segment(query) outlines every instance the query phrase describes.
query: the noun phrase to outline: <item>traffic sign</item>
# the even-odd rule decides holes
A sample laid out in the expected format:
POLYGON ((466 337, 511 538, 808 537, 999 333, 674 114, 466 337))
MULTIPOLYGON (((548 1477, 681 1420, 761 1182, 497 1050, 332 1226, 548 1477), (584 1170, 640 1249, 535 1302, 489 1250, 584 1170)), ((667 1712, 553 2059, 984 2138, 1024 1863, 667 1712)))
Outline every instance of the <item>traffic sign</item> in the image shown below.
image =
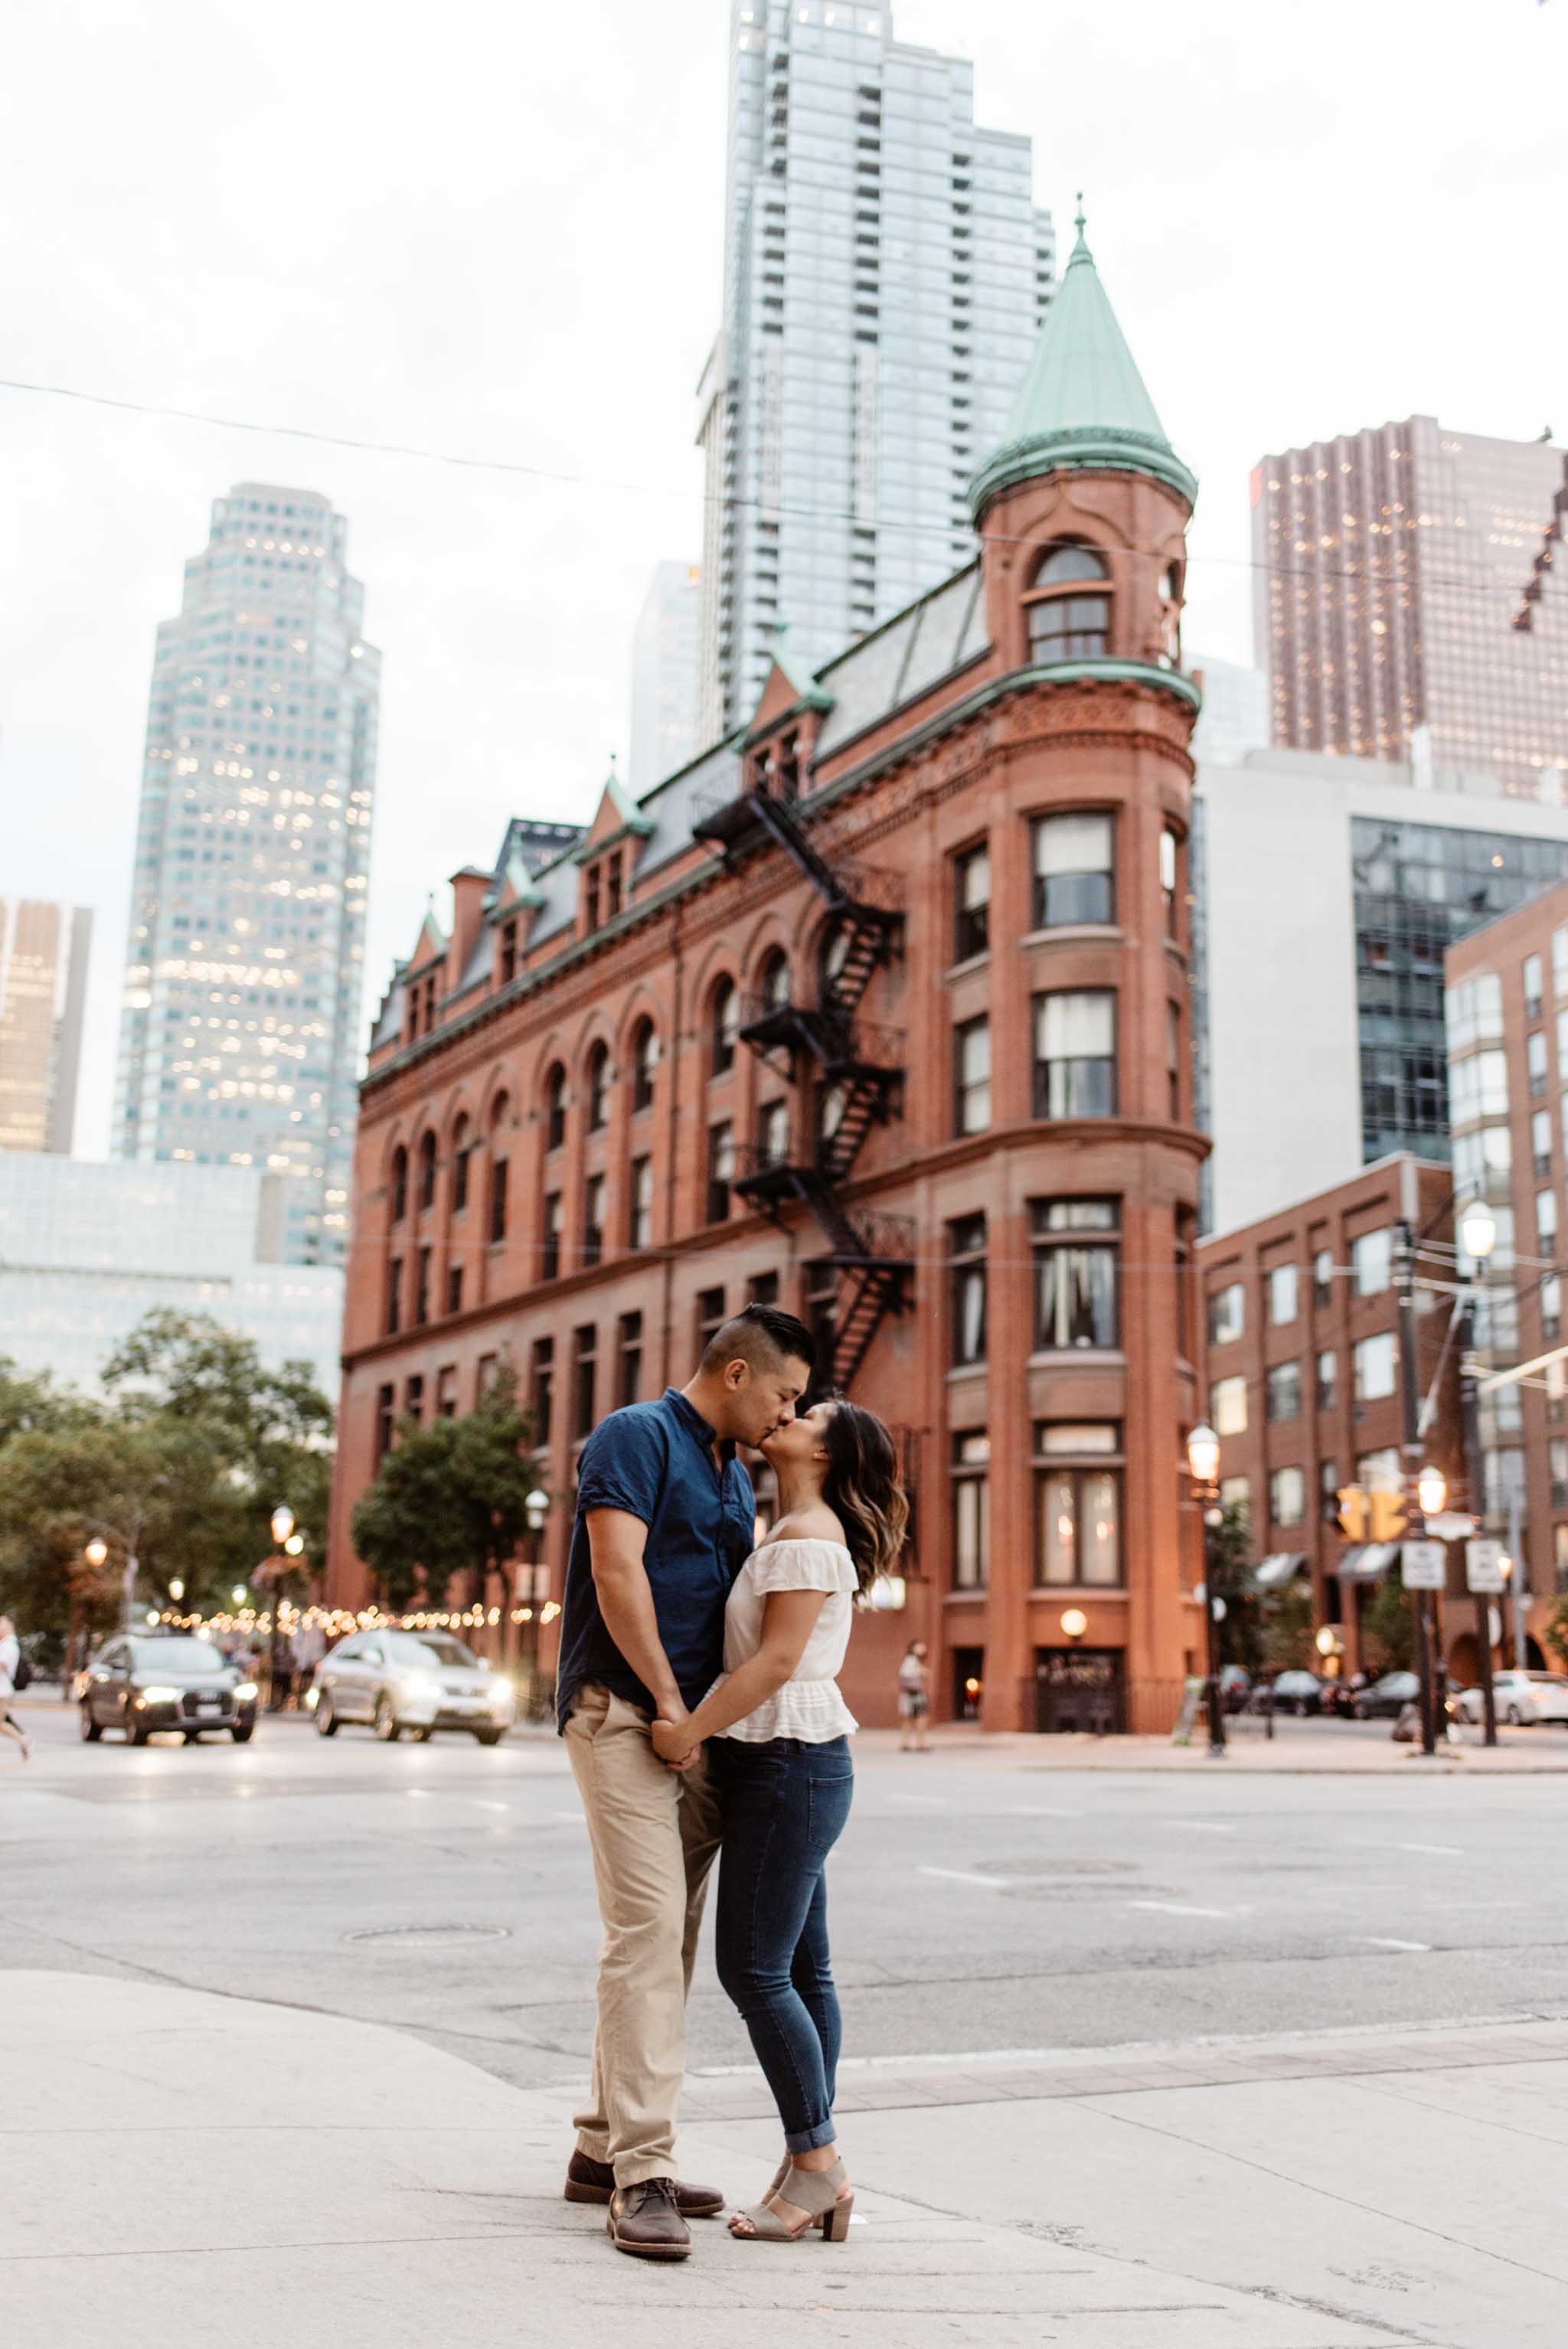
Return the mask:
POLYGON ((1407 1541, 1401 1545, 1401 1570, 1404 1586, 1407 1589, 1442 1590, 1446 1578, 1446 1552, 1442 1543, 1430 1541, 1407 1541))
POLYGON ((1473 1594, 1501 1594, 1506 1587, 1501 1563, 1505 1553, 1502 1541, 1495 1537, 1478 1537, 1467 1541, 1465 1547, 1467 1588, 1473 1594))

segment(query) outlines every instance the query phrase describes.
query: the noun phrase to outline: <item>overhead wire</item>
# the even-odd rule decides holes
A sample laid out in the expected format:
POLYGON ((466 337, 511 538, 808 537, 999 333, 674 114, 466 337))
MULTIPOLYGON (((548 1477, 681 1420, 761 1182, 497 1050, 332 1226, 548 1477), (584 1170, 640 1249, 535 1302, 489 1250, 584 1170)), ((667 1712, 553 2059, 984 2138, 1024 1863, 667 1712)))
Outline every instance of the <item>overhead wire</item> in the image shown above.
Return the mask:
MULTIPOLYGON (((705 504, 706 492, 530 462, 298 425, 264 421, 162 402, 139 400, 67 384, 0 376, 0 389, 70 401, 122 413, 303 442, 362 454, 390 456, 470 471, 531 480, 564 487, 601 490, 705 504)), ((1184 561, 1266 573, 1276 577, 1375 579, 1398 585, 1398 549, 1390 549, 1386 559, 1380 550, 1361 565, 1290 565, 1254 557, 1189 553, 1184 561)), ((801 504, 727 493, 723 502, 795 521, 855 522, 853 512, 844 506, 801 504)), ((1494 595, 1503 583, 1492 567, 1480 561, 1470 575, 1426 570, 1423 584, 1478 595, 1494 595)), ((878 516, 876 533, 953 540, 963 533, 952 520, 878 516)), ((986 543, 1000 545, 1034 543, 1028 536, 989 530, 981 534, 986 543)), ((1128 551, 1168 557, 1169 545, 1130 540, 1128 551)), ((1510 605, 1517 591, 1510 574, 1510 605)))

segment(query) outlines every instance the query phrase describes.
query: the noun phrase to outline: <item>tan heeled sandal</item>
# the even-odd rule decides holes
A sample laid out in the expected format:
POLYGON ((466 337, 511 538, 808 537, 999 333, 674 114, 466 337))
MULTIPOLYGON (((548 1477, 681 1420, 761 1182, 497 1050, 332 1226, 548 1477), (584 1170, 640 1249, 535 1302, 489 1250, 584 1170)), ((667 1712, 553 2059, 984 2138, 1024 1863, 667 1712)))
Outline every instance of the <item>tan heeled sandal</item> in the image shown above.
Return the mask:
POLYGON ((847 2175, 841 2158, 826 2170, 802 2170, 788 2161, 769 2191, 808 2215, 799 2226, 787 2225, 765 2201, 736 2214, 747 2221, 750 2231, 735 2235, 738 2240, 800 2241, 819 2226, 824 2241, 839 2242, 847 2239, 854 2196, 839 2190, 847 2184, 847 2175))

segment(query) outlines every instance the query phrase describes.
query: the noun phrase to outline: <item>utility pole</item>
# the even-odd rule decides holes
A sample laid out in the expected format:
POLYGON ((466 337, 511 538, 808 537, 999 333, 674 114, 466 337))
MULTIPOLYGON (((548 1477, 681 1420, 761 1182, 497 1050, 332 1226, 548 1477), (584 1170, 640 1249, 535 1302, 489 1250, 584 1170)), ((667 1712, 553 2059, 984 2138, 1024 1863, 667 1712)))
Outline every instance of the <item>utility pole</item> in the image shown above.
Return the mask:
MULTIPOLYGON (((1480 1436, 1479 1406, 1474 1371, 1469 1366, 1474 1340, 1474 1299, 1466 1295, 1460 1334, 1460 1385, 1463 1446, 1471 1514, 1479 1526, 1485 1527, 1484 1474, 1480 1436)), ((1497 1733, 1491 1628, 1491 1599, 1483 1591, 1474 1594, 1477 1640, 1480 1664, 1485 1746, 1496 1747, 1497 1733)))
MULTIPOLYGON (((1419 1390, 1415 1301, 1416 1242, 1409 1219, 1402 1217, 1397 1222, 1393 1266, 1398 1301, 1402 1429, 1401 1488, 1406 1506, 1408 1534, 1413 1537, 1420 1524, 1417 1483, 1420 1464, 1419 1390)), ((1431 1642, 1431 1595, 1424 1588, 1415 1591, 1418 1663, 1422 1753, 1432 1757, 1437 1751, 1431 1642)))

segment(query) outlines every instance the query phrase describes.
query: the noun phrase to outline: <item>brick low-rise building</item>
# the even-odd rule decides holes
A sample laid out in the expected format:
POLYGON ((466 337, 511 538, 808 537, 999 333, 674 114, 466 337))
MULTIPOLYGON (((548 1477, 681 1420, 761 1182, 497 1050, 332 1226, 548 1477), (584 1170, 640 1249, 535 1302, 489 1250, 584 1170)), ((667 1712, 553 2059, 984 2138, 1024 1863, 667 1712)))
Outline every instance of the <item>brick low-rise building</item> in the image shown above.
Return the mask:
MULTIPOLYGON (((1499 1219, 1499 1243, 1479 1288, 1475 1353, 1482 1372, 1479 1413, 1488 1527, 1519 1557, 1526 1598, 1525 1653, 1532 1669, 1560 1661, 1544 1645, 1545 1624, 1568 1587, 1568 1401, 1565 1397, 1563 1296, 1568 1257, 1562 1235, 1568 1214, 1568 883, 1549 889, 1449 948, 1447 957, 1447 1016, 1454 1185, 1460 1198, 1484 1197, 1499 1219), (1519 1381, 1485 1391, 1485 1372, 1524 1362, 1538 1366, 1519 1381)), ((1514 1658, 1512 1608, 1506 1631, 1511 1662, 1514 1658)))
MULTIPOLYGON (((1452 1272, 1432 1255, 1451 1241, 1450 1170, 1400 1153, 1362 1169, 1344 1183, 1201 1245, 1209 1417, 1221 1440, 1221 1499, 1245 1508, 1262 1588, 1280 1589, 1298 1575, 1309 1579, 1315 1622, 1340 1631, 1346 1672, 1362 1665, 1360 1619, 1366 1596, 1393 1564, 1384 1547, 1349 1543, 1339 1529, 1337 1493, 1349 1485, 1394 1492, 1400 1479, 1401 1413, 1394 1239, 1401 1218, 1428 1238, 1422 1270, 1437 1269, 1451 1293, 1452 1272)), ((1424 1399, 1436 1378, 1435 1415, 1422 1455, 1445 1470, 1455 1506, 1467 1506, 1455 1349, 1444 1346, 1452 1299, 1438 1286, 1418 1287, 1418 1391, 1424 1399)))
POLYGON ((852 1644, 845 1692, 864 1721, 892 1718, 895 1661, 912 1635, 932 1642, 938 1716, 977 1706, 986 1726, 1168 1725, 1202 1641, 1198 1526, 1182 1460, 1195 1402, 1195 1228, 1202 1140, 1191 1121, 1187 861, 1195 688, 1178 666, 1185 531, 1196 484, 1169 447, 1081 237, 1000 448, 973 486, 981 558, 813 674, 799 673, 784 639, 751 722, 635 803, 611 784, 581 845, 531 875, 504 844, 494 868, 458 874, 450 934, 429 919, 382 1009, 363 1086, 330 1578, 338 1604, 369 1596, 350 1537, 351 1511, 402 1416, 466 1410, 506 1355, 536 1412, 552 1508, 545 1551, 559 1592, 577 1444, 606 1410, 688 1377, 704 1331, 756 1295, 806 1313, 819 1331, 822 1371, 899 1429, 916 1506, 901 1605, 866 1615, 852 1644))

